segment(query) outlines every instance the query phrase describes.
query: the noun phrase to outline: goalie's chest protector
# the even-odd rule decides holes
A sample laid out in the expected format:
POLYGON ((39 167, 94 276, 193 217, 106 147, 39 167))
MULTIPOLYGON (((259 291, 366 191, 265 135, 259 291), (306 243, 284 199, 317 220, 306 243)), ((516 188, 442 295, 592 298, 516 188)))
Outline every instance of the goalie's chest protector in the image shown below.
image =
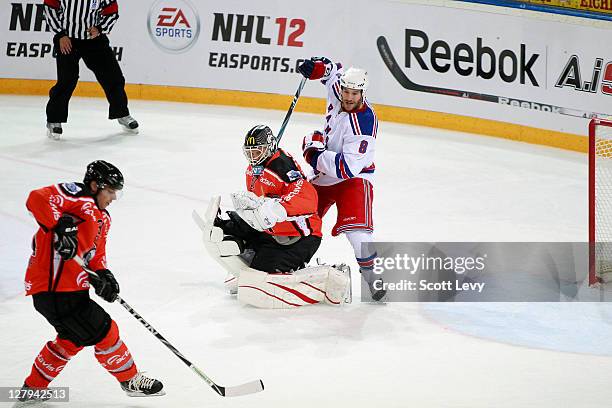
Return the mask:
POLYGON ((262 173, 259 175, 254 175, 252 167, 250 165, 246 172, 246 176, 247 190, 252 192, 258 196, 271 197, 279 197, 282 195, 282 191, 284 184, 283 180, 278 177, 274 172, 264 168, 262 173))
MULTIPOLYGON (((268 159, 259 175, 255 174, 251 165, 246 169, 246 189, 257 195, 272 198, 278 198, 296 193, 293 187, 297 184, 308 183, 301 169, 292 157, 280 148, 272 157, 268 159)), ((293 220, 281 222, 275 225, 272 230, 266 231, 272 235, 289 236, 307 236, 311 234, 321 236, 321 219, 316 213, 316 193, 312 187, 308 189, 305 185, 290 202, 294 203, 297 201, 314 203, 313 209, 308 211, 301 211, 293 205, 284 204, 289 216, 292 216, 293 220), (306 212, 309 212, 309 216, 300 216, 306 212), (295 217, 292 211, 296 211, 299 214, 295 217)))

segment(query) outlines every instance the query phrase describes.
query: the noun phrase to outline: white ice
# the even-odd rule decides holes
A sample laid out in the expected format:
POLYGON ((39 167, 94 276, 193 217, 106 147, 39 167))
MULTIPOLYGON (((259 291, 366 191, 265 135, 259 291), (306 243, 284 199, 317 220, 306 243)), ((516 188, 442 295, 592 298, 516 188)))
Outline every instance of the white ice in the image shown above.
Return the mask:
MULTIPOLYGON (((74 97, 62 141, 55 142, 45 138, 45 97, 0 96, 0 351, 0 386, 20 386, 39 350, 55 333, 23 294, 22 282, 35 223, 23 206, 29 190, 58 182, 80 180, 87 162, 105 158, 122 169, 127 180, 124 197, 110 206, 113 221, 108 247, 110 265, 121 284, 121 295, 195 364, 223 386, 262 378, 267 390, 257 395, 223 400, 118 305, 103 304, 116 321, 141 370, 165 382, 166 397, 139 399, 125 397, 113 378, 100 367, 88 348, 71 361, 53 385, 70 387, 71 403, 46 404, 57 407, 411 407, 602 407, 611 405, 612 308, 606 303, 486 304, 430 304, 392 303, 377 306, 358 302, 339 308, 317 306, 285 311, 258 310, 241 306, 222 289, 223 274, 204 251, 191 213, 194 208, 204 210, 211 195, 220 194, 227 205, 229 193, 243 189, 245 161, 240 149, 243 132, 255 124, 266 123, 277 129, 284 112, 200 105, 130 101, 131 112, 141 123, 140 135, 124 134, 116 123, 106 120, 106 101, 74 97)), ((378 140, 374 219, 378 241, 585 241, 587 237, 587 160, 585 155, 487 137, 381 122, 378 140)), ((325 217, 325 238, 317 256, 328 262, 349 261, 356 270, 352 252, 346 239, 329 237, 334 213, 325 217)), ((281 145, 298 157, 302 135, 322 124, 320 115, 295 113, 281 145)))

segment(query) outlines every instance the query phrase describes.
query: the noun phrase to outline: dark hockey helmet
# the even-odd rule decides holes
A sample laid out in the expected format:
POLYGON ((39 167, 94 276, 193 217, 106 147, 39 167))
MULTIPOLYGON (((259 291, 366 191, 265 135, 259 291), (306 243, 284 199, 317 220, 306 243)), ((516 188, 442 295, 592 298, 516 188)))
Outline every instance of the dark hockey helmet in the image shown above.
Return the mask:
POLYGON ((243 152, 249 162, 253 166, 258 166, 275 153, 277 149, 277 140, 272 131, 267 125, 257 125, 248 131, 245 137, 243 147, 243 152))
POLYGON ((122 190, 124 183, 124 177, 118 168, 112 164, 103 160, 97 160, 89 164, 88 164, 84 179, 84 183, 89 188, 90 181, 95 181, 99 188, 109 187, 115 190, 122 190))

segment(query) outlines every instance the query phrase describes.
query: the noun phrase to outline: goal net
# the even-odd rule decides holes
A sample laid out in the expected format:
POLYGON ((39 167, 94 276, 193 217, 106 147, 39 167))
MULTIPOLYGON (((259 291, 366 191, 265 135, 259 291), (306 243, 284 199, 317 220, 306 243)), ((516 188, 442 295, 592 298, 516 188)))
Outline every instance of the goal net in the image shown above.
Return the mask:
POLYGON ((589 229, 590 259, 589 284, 612 281, 612 121, 603 119, 592 119, 589 128, 589 229))

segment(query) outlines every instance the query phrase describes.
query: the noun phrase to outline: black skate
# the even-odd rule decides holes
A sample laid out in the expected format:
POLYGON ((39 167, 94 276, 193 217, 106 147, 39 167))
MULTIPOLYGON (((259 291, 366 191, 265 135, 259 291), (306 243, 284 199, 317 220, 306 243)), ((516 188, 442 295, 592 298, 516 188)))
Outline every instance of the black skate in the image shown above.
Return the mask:
POLYGON ((47 136, 51 139, 55 140, 59 140, 61 137, 63 131, 61 125, 61 123, 53 123, 47 122, 47 136))
POLYGON ((129 397, 139 397, 160 396, 165 395, 165 391, 163 389, 163 384, 159 381, 155 379, 146 377, 143 373, 139 372, 131 379, 120 383, 122 388, 129 397))
POLYGON ((372 270, 360 268, 360 272, 362 275, 364 280, 367 284, 373 301, 376 302, 381 302, 385 296, 387 292, 383 287, 383 280, 381 276, 374 274, 372 270))
POLYGON ((44 402, 49 399, 49 397, 41 398, 38 397, 34 394, 28 394, 27 390, 36 390, 36 388, 29 387, 25 382, 21 388, 20 396, 17 401, 12 408, 31 407, 31 408, 38 407, 42 407, 44 402))
POLYGON ((382 287, 383 281, 382 278, 370 283, 368 281, 368 286, 370 290, 373 301, 378 302, 382 300, 386 294, 387 292, 384 288, 383 290, 382 287), (377 282, 380 282, 375 285, 382 289, 376 289, 373 285, 377 282))
POLYGON ((138 129, 139 125, 137 121, 132 117, 129 115, 118 119, 119 124, 121 124, 125 129, 134 133, 138 133, 138 129))

